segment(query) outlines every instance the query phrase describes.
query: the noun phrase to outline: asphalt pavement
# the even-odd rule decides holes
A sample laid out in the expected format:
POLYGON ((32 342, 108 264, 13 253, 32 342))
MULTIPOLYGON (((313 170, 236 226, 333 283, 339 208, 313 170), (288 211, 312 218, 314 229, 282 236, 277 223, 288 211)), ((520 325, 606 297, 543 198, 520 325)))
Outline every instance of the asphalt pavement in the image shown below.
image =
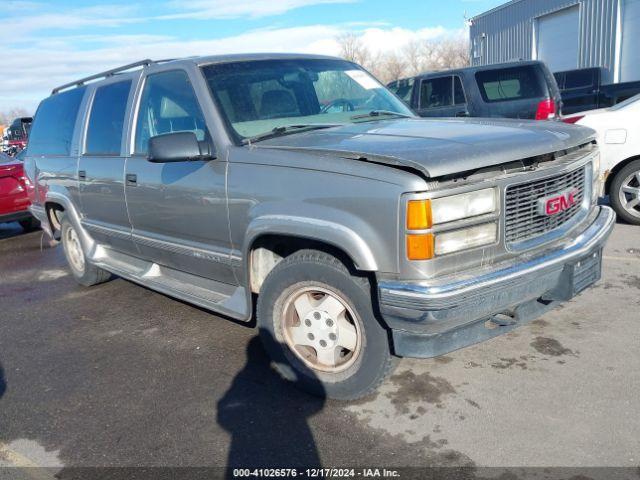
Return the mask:
MULTIPOLYGON (((533 323, 484 343, 431 360, 402 359, 396 371, 373 396, 353 403, 314 398, 285 384, 273 371, 251 325, 233 322, 119 278, 89 289, 76 284, 67 269, 61 248, 42 248, 42 232, 23 234, 17 223, 0 226, 0 467, 47 466, 61 478, 75 467, 197 467, 378 466, 463 466, 465 479, 491 475, 481 467, 506 467, 500 479, 520 478, 527 467, 628 467, 619 478, 640 474, 640 227, 618 224, 605 251, 603 280, 595 287, 533 323)), ((4 476, 17 475, 17 469, 4 469, 4 476)))

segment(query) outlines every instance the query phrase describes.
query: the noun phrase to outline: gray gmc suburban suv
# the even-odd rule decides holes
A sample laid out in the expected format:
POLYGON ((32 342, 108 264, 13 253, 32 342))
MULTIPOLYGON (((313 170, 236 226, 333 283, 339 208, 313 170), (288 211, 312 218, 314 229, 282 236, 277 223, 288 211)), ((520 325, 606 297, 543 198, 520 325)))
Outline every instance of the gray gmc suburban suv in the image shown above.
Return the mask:
POLYGON ((113 274, 234 319, 249 322, 255 316, 264 345, 281 375, 307 390, 334 398, 353 399, 373 391, 391 369, 395 357, 433 357, 499 335, 527 322, 592 285, 601 275, 602 248, 616 221, 612 209, 597 205, 599 153, 591 130, 556 122, 474 119, 420 119, 361 67, 341 59, 304 55, 230 55, 132 64, 57 88, 39 106, 31 133, 25 169, 31 184, 32 212, 62 245, 72 273, 82 285, 104 283, 113 274))

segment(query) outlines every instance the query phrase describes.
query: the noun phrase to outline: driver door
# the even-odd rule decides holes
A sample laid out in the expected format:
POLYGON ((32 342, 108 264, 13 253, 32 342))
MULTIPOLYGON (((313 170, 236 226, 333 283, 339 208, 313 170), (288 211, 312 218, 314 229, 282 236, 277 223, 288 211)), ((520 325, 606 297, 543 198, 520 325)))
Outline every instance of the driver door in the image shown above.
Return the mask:
POLYGON ((162 134, 187 131, 194 133, 199 141, 212 141, 188 72, 184 70, 171 70, 148 74, 139 101, 134 140, 134 152, 128 159, 126 165, 125 185, 128 211, 131 221, 134 240, 142 256, 151 261, 181 271, 229 284, 237 284, 231 266, 231 249, 227 211, 225 182, 227 163, 223 160, 153 163, 147 160, 149 138, 162 134))

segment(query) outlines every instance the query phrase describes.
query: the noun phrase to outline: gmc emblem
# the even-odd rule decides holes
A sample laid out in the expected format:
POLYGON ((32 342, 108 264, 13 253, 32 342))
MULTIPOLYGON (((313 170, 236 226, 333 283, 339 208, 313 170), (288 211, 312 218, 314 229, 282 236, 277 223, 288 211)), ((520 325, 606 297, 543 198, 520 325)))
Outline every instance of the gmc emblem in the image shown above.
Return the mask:
POLYGON ((538 213, 541 215, 552 216, 567 210, 576 204, 577 189, 569 189, 552 196, 542 198, 538 200, 538 213))

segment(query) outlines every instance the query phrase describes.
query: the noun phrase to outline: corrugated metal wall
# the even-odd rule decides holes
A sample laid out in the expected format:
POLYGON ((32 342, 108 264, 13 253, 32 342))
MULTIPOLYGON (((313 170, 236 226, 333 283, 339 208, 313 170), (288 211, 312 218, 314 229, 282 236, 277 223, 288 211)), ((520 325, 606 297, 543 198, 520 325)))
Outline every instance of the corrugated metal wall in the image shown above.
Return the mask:
POLYGON ((472 65, 483 65, 523 59, 532 60, 535 18, 576 4, 580 4, 580 34, 578 67, 602 66, 608 69, 612 80, 615 60, 615 43, 618 0, 516 0, 472 19, 470 30, 471 58, 472 65))

